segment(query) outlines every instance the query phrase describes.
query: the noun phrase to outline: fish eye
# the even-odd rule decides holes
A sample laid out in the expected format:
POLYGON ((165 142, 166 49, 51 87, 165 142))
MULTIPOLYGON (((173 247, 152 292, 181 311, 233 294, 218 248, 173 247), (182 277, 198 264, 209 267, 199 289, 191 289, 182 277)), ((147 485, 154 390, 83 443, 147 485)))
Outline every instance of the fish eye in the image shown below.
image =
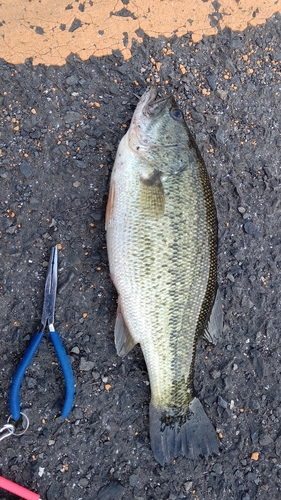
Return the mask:
POLYGON ((177 108, 175 108, 170 111, 170 113, 171 117, 176 120, 180 121, 184 119, 183 114, 181 110, 177 108))

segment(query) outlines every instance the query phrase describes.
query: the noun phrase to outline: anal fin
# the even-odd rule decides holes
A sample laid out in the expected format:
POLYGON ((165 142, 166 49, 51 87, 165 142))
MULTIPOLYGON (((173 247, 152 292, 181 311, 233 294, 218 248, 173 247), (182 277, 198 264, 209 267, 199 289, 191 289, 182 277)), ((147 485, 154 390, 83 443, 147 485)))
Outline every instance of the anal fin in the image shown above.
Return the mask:
POLYGON ((120 297, 118 297, 118 304, 117 313, 114 332, 115 342, 116 349, 119 356, 123 357, 135 346, 137 342, 133 338, 126 324, 122 315, 121 307, 120 302, 120 297))
POLYGON ((221 337, 223 328, 223 310, 222 308, 221 295, 218 287, 217 290, 216 295, 209 321, 204 333, 204 338, 208 341, 215 345, 221 337))

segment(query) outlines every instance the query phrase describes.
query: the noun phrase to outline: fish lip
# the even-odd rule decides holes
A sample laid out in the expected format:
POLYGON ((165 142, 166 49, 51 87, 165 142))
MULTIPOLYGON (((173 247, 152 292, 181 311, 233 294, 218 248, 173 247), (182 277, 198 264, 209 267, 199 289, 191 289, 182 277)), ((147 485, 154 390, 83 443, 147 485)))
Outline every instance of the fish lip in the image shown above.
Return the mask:
POLYGON ((150 116, 154 114, 153 111, 159 110, 159 111, 164 109, 164 106, 161 106, 161 103, 166 103, 171 97, 170 95, 162 97, 157 98, 158 94, 158 86, 156 85, 151 85, 153 86, 149 87, 145 94, 146 100, 146 101, 143 108, 143 112, 146 116, 150 116))
POLYGON ((151 85, 147 92, 148 92, 148 98, 147 105, 152 104, 152 103, 167 99, 167 96, 157 99, 158 93, 158 86, 156 85, 151 85))

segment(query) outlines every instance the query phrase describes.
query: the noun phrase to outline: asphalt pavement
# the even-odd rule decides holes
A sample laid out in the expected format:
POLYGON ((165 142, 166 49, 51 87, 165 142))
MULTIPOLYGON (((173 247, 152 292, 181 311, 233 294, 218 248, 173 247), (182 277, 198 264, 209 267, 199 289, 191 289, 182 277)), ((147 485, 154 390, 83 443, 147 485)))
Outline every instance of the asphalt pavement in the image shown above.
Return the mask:
MULTIPOLYGON (((46 335, 25 377, 21 392, 22 409, 30 420, 30 427, 24 435, 0 441, 0 474, 40 494, 45 500, 116 500, 125 498, 135 500, 279 500, 281 493, 281 401, 280 288, 281 242, 280 224, 281 68, 281 16, 277 14, 262 25, 236 33, 227 28, 195 44, 190 35, 152 38, 139 31, 140 41, 133 41, 131 58, 126 60, 118 49, 103 57, 91 57, 83 61, 76 55, 70 55, 62 66, 34 65, 31 58, 21 65, 0 60, 0 230, 0 379, 0 426, 5 424, 9 415, 9 388, 13 374, 32 336, 39 328, 47 266, 52 245, 59 244, 59 283, 55 319, 72 366, 76 384, 75 405, 66 422, 59 416, 65 394, 63 379, 50 339, 46 335), (220 438, 221 452, 219 456, 194 461, 180 458, 162 468, 154 459, 150 448, 148 414, 150 393, 147 371, 141 351, 138 346, 123 360, 116 355, 113 336, 116 307, 116 294, 109 275, 104 226, 104 217, 111 171, 118 143, 128 127, 138 98, 152 81, 157 81, 162 92, 172 92, 185 114, 187 123, 204 158, 211 180, 219 221, 219 256, 218 273, 224 311, 224 335, 215 348, 199 338, 195 367, 195 390, 220 438)), ((0 489, 0 500, 12 500, 13 496, 0 489)))

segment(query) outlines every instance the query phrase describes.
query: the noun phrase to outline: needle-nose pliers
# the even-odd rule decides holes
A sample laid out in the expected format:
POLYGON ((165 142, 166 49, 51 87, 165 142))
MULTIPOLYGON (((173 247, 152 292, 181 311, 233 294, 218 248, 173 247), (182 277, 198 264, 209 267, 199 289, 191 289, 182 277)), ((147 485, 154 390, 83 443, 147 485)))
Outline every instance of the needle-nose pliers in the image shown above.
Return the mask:
POLYGON ((42 327, 39 333, 35 334, 20 363, 13 378, 10 391, 10 408, 11 414, 14 420, 20 419, 20 401, 19 396, 22 380, 27 369, 43 337, 45 328, 48 322, 49 333, 57 354, 64 375, 65 383, 65 400, 61 415, 63 419, 67 417, 72 408, 75 390, 74 385, 74 379, 71 366, 59 335, 59 332, 55 331, 54 324, 54 315, 57 285, 57 275, 58 249, 56 245, 52 249, 45 286, 43 309, 41 320, 42 327))

